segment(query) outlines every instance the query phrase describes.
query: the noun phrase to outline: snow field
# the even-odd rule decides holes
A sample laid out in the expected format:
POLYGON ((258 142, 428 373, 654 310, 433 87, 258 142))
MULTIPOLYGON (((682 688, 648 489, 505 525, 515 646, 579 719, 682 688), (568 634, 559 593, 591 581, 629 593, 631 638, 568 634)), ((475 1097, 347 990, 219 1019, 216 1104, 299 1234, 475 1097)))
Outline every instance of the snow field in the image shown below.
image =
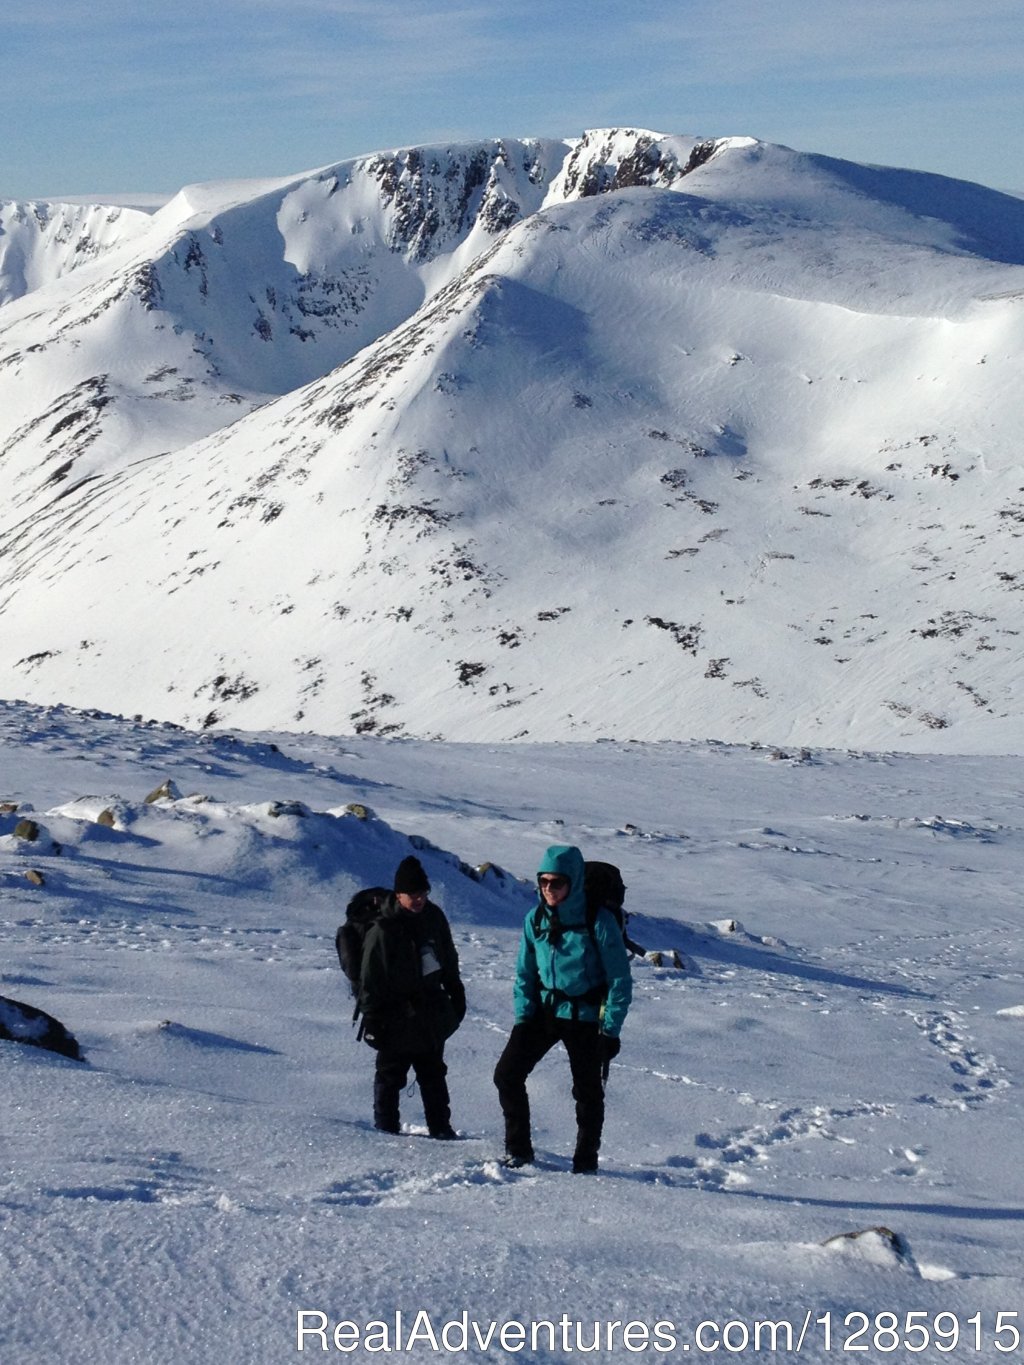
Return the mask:
MULTIPOLYGON (((3 792, 41 827, 34 845, 12 835, 14 813, 0 817, 0 887, 5 948, 0 993, 50 1009, 80 1038, 86 1065, 0 1042, 5 1094, 0 1201, 6 1272, 0 1283, 0 1343, 13 1365, 90 1355, 117 1361, 293 1360, 300 1308, 363 1324, 427 1310, 437 1326, 466 1312, 476 1322, 664 1322, 689 1342, 696 1324, 887 1312, 982 1316, 985 1349, 952 1357, 995 1360, 995 1316, 1020 1304, 1020 1015, 1019 882, 1022 836, 1019 760, 693 745, 492 746, 183 731, 82 712, 7 704, 0 711, 3 792), (634 964, 635 1000, 610 1082, 601 1175, 590 1180, 568 1174, 573 1125, 565 1057, 552 1055, 530 1081, 540 1168, 505 1172, 491 1071, 510 1023, 510 973, 529 881, 541 850, 558 840, 623 867, 634 936, 648 948, 676 948, 684 969, 634 964), (354 886, 387 879, 412 837, 453 924, 468 990, 469 1017, 447 1050, 458 1144, 427 1141, 416 1095, 403 1098, 404 1135, 386 1138, 370 1128, 371 1053, 353 1040, 348 992, 333 956, 333 931, 354 886), (830 1236, 882 1226, 907 1242, 903 1257, 879 1234, 822 1246, 830 1236), (490 861, 510 873, 478 882, 459 869, 490 861), (182 796, 145 805, 144 797, 169 777, 182 796), (24 881, 28 865, 45 871, 43 888, 24 881)), ((571 1359, 543 1348, 512 1353, 521 1360, 571 1359)), ((801 1354, 829 1360, 819 1329, 801 1354)), ((463 1359, 502 1358, 472 1346, 463 1359)), ((409 1358, 435 1358, 424 1343, 409 1358)))

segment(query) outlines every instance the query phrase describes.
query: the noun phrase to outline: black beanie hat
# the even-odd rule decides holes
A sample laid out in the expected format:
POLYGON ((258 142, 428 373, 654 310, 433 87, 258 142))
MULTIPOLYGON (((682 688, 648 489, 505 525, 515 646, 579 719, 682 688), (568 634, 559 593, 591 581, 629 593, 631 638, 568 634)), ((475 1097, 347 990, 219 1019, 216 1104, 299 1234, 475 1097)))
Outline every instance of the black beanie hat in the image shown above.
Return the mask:
POLYGON ((401 861, 395 874, 393 890, 397 893, 417 894, 429 892, 430 884, 422 865, 416 857, 410 855, 401 861))

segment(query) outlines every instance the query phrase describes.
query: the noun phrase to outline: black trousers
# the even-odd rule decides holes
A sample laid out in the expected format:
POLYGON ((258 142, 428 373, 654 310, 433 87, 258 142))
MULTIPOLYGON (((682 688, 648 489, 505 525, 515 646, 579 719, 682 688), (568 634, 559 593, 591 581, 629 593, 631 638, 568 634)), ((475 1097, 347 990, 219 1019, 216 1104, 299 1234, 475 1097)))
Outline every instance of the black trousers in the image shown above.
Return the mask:
POLYGON ((526 1159, 533 1158, 529 1100, 525 1081, 541 1059, 560 1041, 568 1054, 573 1085, 572 1094, 576 1104, 577 1136, 574 1159, 585 1162, 596 1161, 600 1145, 604 1116, 603 1058, 598 1024, 539 1015, 514 1026, 494 1072, 494 1077, 505 1122, 505 1144, 508 1155, 526 1159))
POLYGON ((411 1053, 382 1049, 377 1052, 374 1082, 374 1121, 376 1126, 387 1131, 398 1132, 400 1125, 399 1101, 401 1092, 406 1086, 410 1068, 414 1073, 419 1088, 428 1130, 433 1133, 446 1129, 450 1124, 450 1100, 446 1077, 448 1072, 441 1047, 421 1052, 411 1053))

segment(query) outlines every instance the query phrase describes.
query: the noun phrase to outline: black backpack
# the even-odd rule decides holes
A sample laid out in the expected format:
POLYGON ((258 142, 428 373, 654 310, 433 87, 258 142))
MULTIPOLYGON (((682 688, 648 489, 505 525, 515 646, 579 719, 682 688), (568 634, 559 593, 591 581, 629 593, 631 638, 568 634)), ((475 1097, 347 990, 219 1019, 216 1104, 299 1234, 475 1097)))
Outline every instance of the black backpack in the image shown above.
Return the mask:
POLYGON ((586 899, 587 928, 593 940, 595 923, 600 909, 605 908, 611 912, 622 932, 623 941, 630 956, 645 956, 645 949, 632 940, 627 931, 628 915, 624 908, 625 887, 619 867, 609 863, 597 861, 587 861, 584 865, 584 891, 586 899))
POLYGON ((336 949, 341 967, 349 981, 353 996, 358 996, 364 940, 371 925, 378 919, 385 902, 390 893, 386 887, 369 887, 356 892, 347 905, 345 921, 338 928, 335 938, 336 949))

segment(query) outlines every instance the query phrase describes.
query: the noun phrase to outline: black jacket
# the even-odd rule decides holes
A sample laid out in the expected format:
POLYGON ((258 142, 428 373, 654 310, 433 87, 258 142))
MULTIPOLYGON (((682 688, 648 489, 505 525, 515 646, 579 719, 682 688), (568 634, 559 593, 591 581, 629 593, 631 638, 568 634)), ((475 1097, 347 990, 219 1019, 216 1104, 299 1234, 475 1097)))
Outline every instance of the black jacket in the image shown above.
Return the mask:
POLYGON ((439 1048, 458 1027, 465 1015, 466 1003, 457 954, 448 922, 441 908, 429 900, 419 913, 402 909, 392 894, 365 937, 360 978, 359 1006, 365 1020, 365 1032, 375 1037, 380 1048, 412 1054, 439 1048))

